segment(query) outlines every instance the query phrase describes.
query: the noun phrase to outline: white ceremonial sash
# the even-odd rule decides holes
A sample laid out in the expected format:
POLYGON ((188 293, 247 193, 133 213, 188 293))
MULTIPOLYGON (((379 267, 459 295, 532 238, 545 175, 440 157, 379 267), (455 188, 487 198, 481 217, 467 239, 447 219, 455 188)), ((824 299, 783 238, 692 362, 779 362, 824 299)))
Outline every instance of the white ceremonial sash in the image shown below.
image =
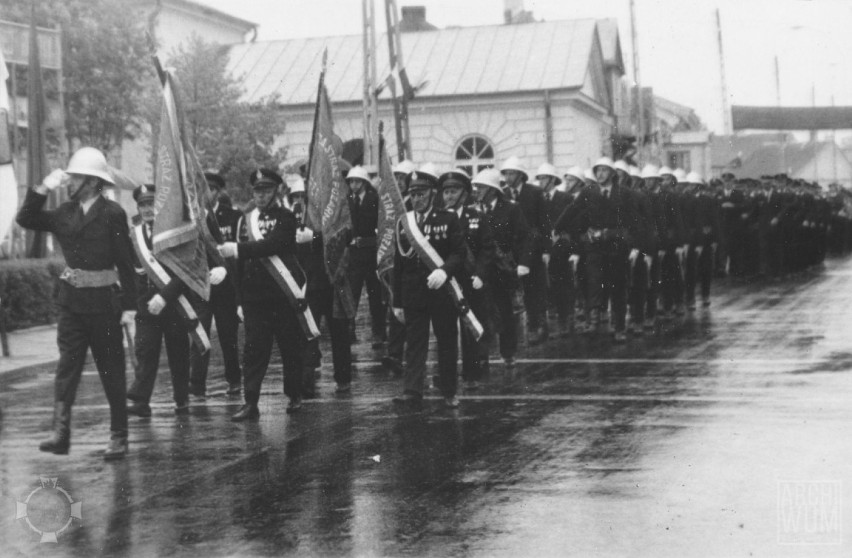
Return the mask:
MULTIPOLYGON (((133 244, 139 258, 145 269, 146 273, 151 280, 159 289, 163 289, 172 279, 162 265, 148 248, 144 235, 143 224, 134 226, 133 244)), ((194 343, 201 352, 205 353, 210 350, 210 341, 195 311, 185 296, 182 294, 177 297, 177 308, 180 315, 188 322, 190 336, 194 343)))
MULTIPOLYGON (((423 263, 431 270, 439 268, 443 265, 444 261, 420 230, 417 224, 414 211, 409 211, 400 219, 413 248, 417 253, 423 263)), ((464 324, 476 340, 480 339, 485 331, 480 323, 464 298, 462 290, 455 278, 451 276, 446 283, 456 308, 464 324)))
MULTIPOLYGON (((261 259, 264 265, 276 282, 282 289, 289 301, 296 311, 298 320, 303 331, 309 341, 318 338, 320 334, 318 327, 307 303, 306 297, 307 279, 304 286, 300 287, 280 257, 273 255, 261 259)), ((260 211, 256 208, 248 216, 248 228, 249 238, 254 241, 264 239, 259 224, 259 217, 260 211)))

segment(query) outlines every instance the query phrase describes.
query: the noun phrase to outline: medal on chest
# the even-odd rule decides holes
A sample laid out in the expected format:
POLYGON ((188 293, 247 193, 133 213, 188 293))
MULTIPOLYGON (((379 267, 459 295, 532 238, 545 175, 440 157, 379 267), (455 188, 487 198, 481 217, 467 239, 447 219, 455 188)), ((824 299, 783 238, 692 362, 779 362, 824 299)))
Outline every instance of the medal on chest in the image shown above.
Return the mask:
POLYGON ((277 223, 277 219, 268 215, 262 214, 258 220, 258 226, 263 236, 265 237, 269 231, 275 227, 277 223))

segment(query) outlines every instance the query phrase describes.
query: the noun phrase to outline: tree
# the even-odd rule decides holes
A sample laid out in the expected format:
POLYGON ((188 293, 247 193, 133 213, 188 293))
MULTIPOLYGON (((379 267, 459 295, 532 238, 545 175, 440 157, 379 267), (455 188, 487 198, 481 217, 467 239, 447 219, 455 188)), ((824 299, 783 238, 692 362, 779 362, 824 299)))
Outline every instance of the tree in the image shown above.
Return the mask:
MULTIPOLYGON (((225 177, 230 195, 235 202, 244 202, 251 198, 247 180, 251 172, 259 167, 278 168, 286 156, 286 148, 275 148, 275 138, 283 133, 285 124, 273 97, 255 105, 241 101, 244 92, 239 81, 227 71, 227 47, 206 42, 197 36, 193 36, 169 56, 168 65, 175 68, 179 83, 187 133, 204 168, 217 170, 225 177)), ((156 96, 155 111, 150 113, 154 140, 158 137, 160 96, 156 96)))
MULTIPOLYGON (((70 147, 75 143, 94 146, 108 153, 119 146, 124 139, 133 139, 141 134, 144 100, 156 82, 146 35, 144 12, 131 0, 42 0, 36 3, 35 14, 37 25, 47 27, 61 26, 62 32, 63 72, 66 139, 70 147)), ((0 8, 4 19, 29 24, 31 0, 0 0, 0 8)), ((49 98, 56 93, 46 82, 46 93, 49 98)))

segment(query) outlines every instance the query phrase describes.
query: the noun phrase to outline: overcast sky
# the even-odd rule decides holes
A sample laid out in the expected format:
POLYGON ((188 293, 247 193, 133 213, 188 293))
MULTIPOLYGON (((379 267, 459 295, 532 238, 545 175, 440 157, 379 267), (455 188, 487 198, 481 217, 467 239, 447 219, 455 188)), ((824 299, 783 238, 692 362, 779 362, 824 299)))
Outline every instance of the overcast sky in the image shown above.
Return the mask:
MULTIPOLYGON (((852 105, 852 22, 852 0, 635 0, 637 25, 640 78, 643 85, 652 86, 657 94, 694 108, 712 131, 722 132, 722 93, 715 13, 717 7, 721 15, 725 71, 730 103, 744 105, 776 105, 777 97, 775 59, 778 59, 781 104, 787 106, 811 106, 814 92, 817 105, 843 104, 852 105)), ((361 0, 198 0, 217 9, 260 24, 258 40, 273 40, 297 37, 354 34, 361 32, 361 0)), ((632 51, 629 9, 630 0, 523 0, 524 5, 539 21, 595 17, 618 18, 625 60, 631 73, 632 51)), ((504 0, 397 0, 399 5, 424 5, 428 21, 440 27, 501 24, 504 0)), ((383 0, 375 0, 380 32, 384 30, 383 0)))

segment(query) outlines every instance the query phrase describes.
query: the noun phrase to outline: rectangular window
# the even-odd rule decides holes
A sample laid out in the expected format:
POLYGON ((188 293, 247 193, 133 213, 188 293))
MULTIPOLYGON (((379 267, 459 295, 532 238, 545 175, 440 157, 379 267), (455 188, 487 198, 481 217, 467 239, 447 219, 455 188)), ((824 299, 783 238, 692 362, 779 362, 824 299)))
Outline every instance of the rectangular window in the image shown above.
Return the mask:
POLYGON ((687 172, 691 172, 691 153, 688 151, 670 151, 668 154, 668 164, 670 168, 675 169, 680 168, 687 172))

